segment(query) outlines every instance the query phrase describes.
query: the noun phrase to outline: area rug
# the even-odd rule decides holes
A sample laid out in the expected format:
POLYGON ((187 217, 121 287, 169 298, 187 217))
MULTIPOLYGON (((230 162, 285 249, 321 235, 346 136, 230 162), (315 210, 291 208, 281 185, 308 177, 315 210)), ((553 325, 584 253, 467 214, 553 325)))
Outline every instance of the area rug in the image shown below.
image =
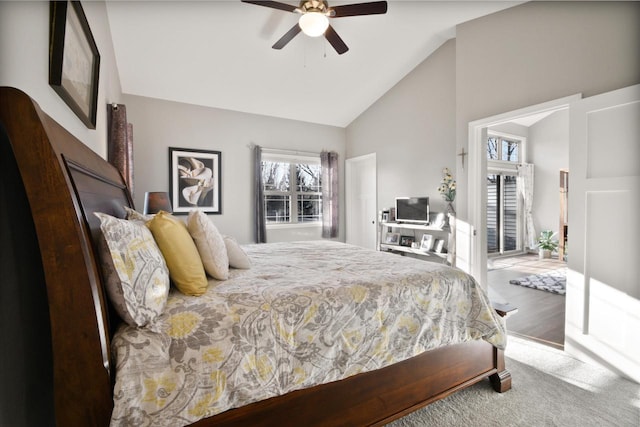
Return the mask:
POLYGON ((506 353, 506 367, 512 375, 512 389, 502 394, 494 392, 488 380, 482 381, 391 423, 388 427, 589 427, 636 427, 640 425, 640 385, 622 378, 603 368, 578 361, 563 351, 509 335, 506 353))
POLYGON ((550 271, 544 273, 531 275, 509 281, 510 284, 518 285, 545 291, 563 295, 566 293, 566 267, 564 267, 559 269, 550 271))

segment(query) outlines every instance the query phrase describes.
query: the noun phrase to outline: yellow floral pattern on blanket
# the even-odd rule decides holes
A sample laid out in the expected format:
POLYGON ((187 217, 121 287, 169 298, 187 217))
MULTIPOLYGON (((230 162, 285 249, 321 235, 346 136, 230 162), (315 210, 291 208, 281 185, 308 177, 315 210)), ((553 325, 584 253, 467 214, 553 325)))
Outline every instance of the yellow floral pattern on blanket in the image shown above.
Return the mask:
POLYGON ((340 379, 401 361, 438 346, 483 339, 500 348, 505 348, 506 335, 502 321, 491 308, 485 293, 472 278, 461 271, 437 264, 367 250, 334 242, 322 241, 245 246, 252 263, 251 270, 232 270, 228 281, 211 280, 207 292, 198 298, 171 291, 165 311, 155 323, 160 333, 123 325, 112 341, 117 367, 112 425, 182 426, 227 410, 295 390, 340 379))

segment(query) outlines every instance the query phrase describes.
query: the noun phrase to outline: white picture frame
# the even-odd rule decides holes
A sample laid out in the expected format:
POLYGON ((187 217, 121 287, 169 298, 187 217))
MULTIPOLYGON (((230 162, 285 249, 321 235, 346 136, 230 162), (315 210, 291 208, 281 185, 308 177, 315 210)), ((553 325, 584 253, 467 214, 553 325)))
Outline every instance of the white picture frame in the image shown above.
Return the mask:
POLYGON ((387 244, 398 245, 400 240, 400 233, 387 233, 385 237, 385 243, 387 244))
POLYGON ((421 241, 420 250, 426 252, 430 251, 432 249, 434 242, 434 236, 430 234, 424 234, 422 237, 421 241))

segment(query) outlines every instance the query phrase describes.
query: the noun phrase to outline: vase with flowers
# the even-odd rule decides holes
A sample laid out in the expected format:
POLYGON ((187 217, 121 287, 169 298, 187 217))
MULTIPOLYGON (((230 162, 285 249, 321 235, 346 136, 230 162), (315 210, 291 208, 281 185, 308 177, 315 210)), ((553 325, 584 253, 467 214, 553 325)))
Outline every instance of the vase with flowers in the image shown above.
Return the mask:
POLYGON ((447 208, 449 215, 455 215, 455 210, 453 204, 456 194, 456 182, 453 177, 448 167, 442 170, 443 176, 438 191, 447 203, 447 208))

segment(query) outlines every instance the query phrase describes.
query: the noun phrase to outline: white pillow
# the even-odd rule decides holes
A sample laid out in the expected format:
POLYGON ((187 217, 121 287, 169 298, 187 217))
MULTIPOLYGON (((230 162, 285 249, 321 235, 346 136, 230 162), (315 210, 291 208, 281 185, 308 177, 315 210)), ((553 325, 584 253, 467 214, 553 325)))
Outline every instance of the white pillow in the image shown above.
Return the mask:
POLYGON ((206 214, 199 210, 193 210, 188 214, 187 225, 189 232, 195 243, 203 265, 206 272, 212 277, 219 280, 226 280, 229 276, 229 260, 224 240, 216 227, 206 214))
POLYGON ((153 330, 152 324, 162 313, 165 307, 170 286, 169 275, 165 261, 149 229, 143 223, 120 219, 101 213, 95 213, 101 222, 102 237, 100 247, 100 254, 107 292, 116 311, 125 322, 132 326, 147 326, 153 330))
POLYGON ((229 260, 229 265, 234 268, 241 269, 251 269, 251 263, 249 258, 245 252, 233 237, 228 236, 224 236, 224 241, 226 248, 229 260))

